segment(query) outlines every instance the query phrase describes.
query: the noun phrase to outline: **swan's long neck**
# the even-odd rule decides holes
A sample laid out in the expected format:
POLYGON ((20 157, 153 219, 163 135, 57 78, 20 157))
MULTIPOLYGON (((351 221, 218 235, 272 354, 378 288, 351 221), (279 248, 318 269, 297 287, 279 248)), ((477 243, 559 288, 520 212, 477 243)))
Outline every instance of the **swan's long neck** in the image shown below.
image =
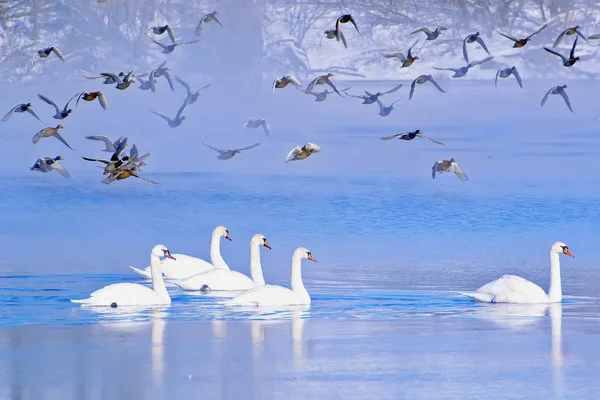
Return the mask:
POLYGON ((302 277, 301 270, 302 251, 297 251, 294 252, 292 259, 291 276, 291 285, 292 291, 300 295, 310 297, 303 283, 302 277))
POLYGON ((151 268, 153 289, 156 293, 161 299, 169 299, 170 301, 170 296, 167 290, 163 279, 161 263, 159 257, 151 255, 151 268))
POLYGON ((265 285, 265 281, 263 275, 262 268, 260 260, 260 245, 253 241, 251 241, 250 250, 250 271, 252 280, 258 285, 265 285))
POLYGON ((561 284, 560 265, 559 256, 556 252, 550 251, 550 257, 551 271, 550 286, 548 296, 550 302, 560 302, 562 299, 562 289, 561 284))
POLYGON ((230 269, 224 260, 221 255, 220 249, 220 245, 222 234, 219 232, 213 232, 211 243, 210 251, 211 263, 214 267, 223 269, 230 270, 230 269))

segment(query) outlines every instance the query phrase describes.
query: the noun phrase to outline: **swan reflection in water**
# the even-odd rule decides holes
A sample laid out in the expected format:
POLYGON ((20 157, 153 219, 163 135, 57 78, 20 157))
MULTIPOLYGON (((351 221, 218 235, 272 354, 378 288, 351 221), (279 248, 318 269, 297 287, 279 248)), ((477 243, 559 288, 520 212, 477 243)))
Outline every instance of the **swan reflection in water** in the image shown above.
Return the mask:
POLYGON ((562 392, 564 371, 563 369, 564 357, 562 345, 562 309, 563 305, 560 303, 536 304, 520 304, 498 303, 483 306, 476 311, 477 316, 486 319, 503 328, 518 331, 535 325, 540 323, 548 310, 551 322, 551 362, 553 369, 553 382, 558 394, 562 392))
POLYGON ((126 333, 134 333, 148 329, 148 316, 151 326, 151 360, 153 376, 153 389, 157 395, 162 393, 165 369, 164 362, 164 333, 165 331, 167 310, 169 306, 130 306, 126 307, 109 308, 105 307, 90 307, 85 309, 100 315, 102 319, 100 323, 111 330, 126 333))
MULTIPOLYGON (((300 368, 305 365, 306 359, 303 336, 306 319, 310 314, 310 305, 303 306, 280 306, 276 308, 266 307, 262 307, 258 309, 255 307, 236 308, 239 311, 247 312, 250 323, 250 332, 252 344, 252 348, 253 364, 257 367, 262 365, 261 361, 263 349, 265 342, 265 331, 270 327, 278 327, 289 323, 291 332, 290 336, 291 340, 294 366, 300 368)), ((212 324, 213 338, 221 340, 225 339, 227 335, 227 327, 228 321, 222 320, 213 320, 212 324)))
POLYGON ((152 309, 151 313, 152 333, 151 331, 152 347, 152 365, 154 382, 154 386, 157 395, 162 393, 165 368, 164 366, 165 362, 164 357, 164 334, 166 323, 166 312, 161 309, 152 309))

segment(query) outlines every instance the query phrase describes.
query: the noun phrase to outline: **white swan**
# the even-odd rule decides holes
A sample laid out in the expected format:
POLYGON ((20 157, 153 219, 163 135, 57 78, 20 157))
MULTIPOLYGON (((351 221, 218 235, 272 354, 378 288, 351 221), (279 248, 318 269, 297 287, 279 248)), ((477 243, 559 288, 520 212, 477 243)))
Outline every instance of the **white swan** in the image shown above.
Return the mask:
POLYGON ((109 285, 92 293, 88 299, 76 300, 71 300, 72 302, 87 305, 116 307, 121 306, 162 305, 171 304, 171 299, 164 283, 161 271, 161 266, 160 257, 173 258, 168 249, 163 245, 157 245, 152 249, 151 256, 152 280, 153 289, 143 285, 131 283, 120 283, 109 285))
POLYGON ((512 275, 506 275, 481 287, 474 292, 461 293, 477 301, 495 303, 521 303, 525 304, 542 303, 557 303, 562 301, 562 295, 559 254, 561 253, 569 256, 574 257, 565 243, 561 242, 555 242, 550 250, 551 278, 549 291, 547 295, 541 287, 521 277, 512 275))
POLYGON ((260 286, 246 291, 232 298, 227 304, 232 305, 272 306, 288 305, 308 305, 312 302, 309 294, 304 286, 301 273, 301 259, 307 259, 316 262, 316 260, 308 249, 300 247, 294 251, 292 259, 291 278, 291 290, 282 286, 270 285, 260 286))
MULTIPOLYGON (((183 254, 173 254, 176 259, 170 259, 166 258, 162 263, 162 270, 165 277, 169 279, 185 279, 196 274, 215 268, 221 268, 229 271, 229 267, 221 256, 220 247, 220 239, 223 237, 231 241, 228 229, 224 226, 218 226, 213 230, 210 248, 210 253, 211 263, 199 258, 194 257, 183 254)), ((149 266, 142 270, 131 266, 129 267, 139 275, 147 279, 151 279, 151 267, 149 266)))
POLYGON ((172 282, 186 291, 210 290, 225 291, 246 290, 261 285, 265 284, 260 261, 260 245, 264 246, 270 249, 267 239, 261 234, 255 234, 250 243, 250 270, 252 279, 240 272, 216 268, 192 276, 186 279, 177 281, 172 282))

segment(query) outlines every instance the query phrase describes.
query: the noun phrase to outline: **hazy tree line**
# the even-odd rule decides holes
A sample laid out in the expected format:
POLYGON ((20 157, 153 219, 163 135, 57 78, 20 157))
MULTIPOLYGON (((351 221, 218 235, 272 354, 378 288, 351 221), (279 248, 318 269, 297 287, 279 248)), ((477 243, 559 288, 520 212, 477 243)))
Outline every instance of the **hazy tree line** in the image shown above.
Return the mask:
POLYGON ((36 49, 55 44, 68 55, 75 71, 121 70, 127 68, 145 70, 163 57, 145 37, 145 32, 153 23, 170 22, 180 40, 193 39, 193 30, 203 14, 217 9, 232 35, 207 34, 198 44, 169 56, 186 69, 200 74, 217 75, 242 74, 243 78, 269 76, 287 71, 303 75, 329 70, 357 75, 361 65, 378 62, 382 48, 405 47, 409 42, 408 33, 420 25, 433 27, 442 22, 450 29, 435 51, 455 53, 460 50, 460 39, 469 28, 490 36, 495 28, 510 32, 528 32, 553 17, 575 21, 586 28, 594 27, 600 3, 589 0, 366 0, 343 1, 323 0, 231 0, 209 1, 167 0, 107 0, 100 2, 89 0, 12 0, 0 3, 0 73, 3 80, 34 79, 41 74, 58 76, 59 70, 40 63, 32 68, 31 59, 36 49), (319 70, 311 65, 310 51, 323 43, 322 30, 334 28, 335 19, 342 11, 353 13, 361 30, 361 54, 352 65, 335 65, 319 70), (384 46, 375 39, 382 32, 394 32, 384 46))

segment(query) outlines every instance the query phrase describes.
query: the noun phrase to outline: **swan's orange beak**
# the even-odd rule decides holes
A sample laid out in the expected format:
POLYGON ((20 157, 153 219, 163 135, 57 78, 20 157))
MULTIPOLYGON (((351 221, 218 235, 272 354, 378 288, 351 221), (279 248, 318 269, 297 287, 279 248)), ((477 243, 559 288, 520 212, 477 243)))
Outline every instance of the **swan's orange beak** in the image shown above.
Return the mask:
POLYGON ((229 236, 229 232, 225 232, 225 236, 224 237, 230 241, 232 241, 231 237, 229 236))
POLYGON ((570 251, 568 248, 564 248, 563 250, 563 254, 567 255, 574 258, 574 256, 570 251))
POLYGON ((173 260, 175 260, 177 259, 170 254, 170 251, 167 250, 167 251, 164 252, 164 256, 167 258, 169 258, 173 260))
POLYGON ((317 261, 312 255, 312 254, 309 253, 308 255, 308 259, 314 262, 318 262, 317 261))
POLYGON ((271 249, 271 247, 268 243, 266 239, 263 241, 263 242, 264 247, 268 247, 266 248, 271 249))

